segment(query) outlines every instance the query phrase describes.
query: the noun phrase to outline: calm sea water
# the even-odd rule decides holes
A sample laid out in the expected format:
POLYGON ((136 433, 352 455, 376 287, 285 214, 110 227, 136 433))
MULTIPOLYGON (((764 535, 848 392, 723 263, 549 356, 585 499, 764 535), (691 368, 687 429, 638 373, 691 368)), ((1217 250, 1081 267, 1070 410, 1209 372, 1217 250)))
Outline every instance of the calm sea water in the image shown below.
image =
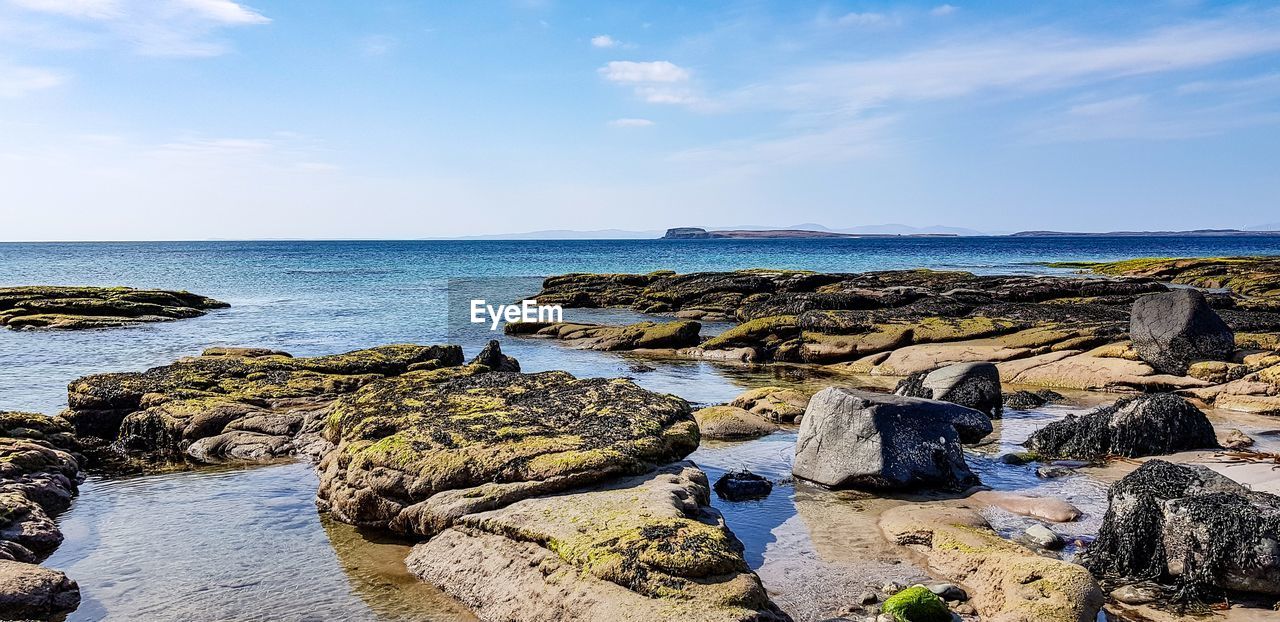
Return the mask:
MULTIPOLYGON (((536 292, 543 276, 568 272, 621 272, 725 270, 755 267, 848 271, 922 267, 992 273, 1049 273, 1038 261, 1109 260, 1143 256, 1196 256, 1280 254, 1280 238, 933 238, 765 241, 413 241, 90 243, 0 244, 0 286, 26 284, 122 285, 189 290, 230 302, 233 307, 190 320, 126 328, 75 332, 0 331, 0 408, 54 412, 64 407, 66 382, 88 373, 146 369, 218 344, 280 348, 296 355, 318 355, 395 342, 461 343, 469 356, 495 334, 464 320, 470 297, 509 303, 536 292)), ((89 481, 73 508, 59 519, 68 539, 47 563, 79 580, 86 602, 71 620, 464 620, 467 615, 435 591, 407 576, 401 563, 408 547, 326 521, 312 506, 316 478, 305 464, 89 481)), ((765 501, 736 504, 715 501, 746 545, 748 560, 784 604, 810 599, 786 594, 790 581, 827 594, 859 593, 856 585, 823 585, 815 582, 839 575, 840 562, 855 577, 864 552, 878 546, 873 524, 842 522, 863 507, 783 484, 765 501)), ((637 374, 626 355, 571 350, 547 341, 502 339, 503 349, 519 358, 526 371, 562 369, 580 376, 634 376, 641 385, 701 403, 725 401, 749 387, 780 383, 822 386, 823 378, 774 377, 779 372, 695 362, 647 361, 655 371, 637 374)), ((714 477, 726 469, 747 467, 773 478, 786 478, 795 434, 784 432, 749 444, 710 444, 692 456, 714 477)), ((1101 510, 1106 489, 1083 480, 1045 483, 1026 472, 1003 468, 984 454, 970 456, 983 478, 1004 490, 1027 490, 1069 498, 1088 511, 1101 510)), ((1030 430, 1064 413, 1050 410, 1007 418, 993 450, 1020 442, 1030 430)), ((620 310, 566 310, 566 320, 632 322, 642 316, 620 310)), ((994 517, 1001 529, 1017 529, 1018 518, 994 517)))

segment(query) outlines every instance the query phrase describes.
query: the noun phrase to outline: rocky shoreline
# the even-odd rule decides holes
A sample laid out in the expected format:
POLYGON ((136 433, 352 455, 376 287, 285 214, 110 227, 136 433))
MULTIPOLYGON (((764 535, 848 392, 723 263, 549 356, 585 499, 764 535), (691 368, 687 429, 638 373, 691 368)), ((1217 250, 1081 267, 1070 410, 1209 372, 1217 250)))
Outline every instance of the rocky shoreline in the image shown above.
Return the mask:
POLYGON ((117 287, 23 286, 19 287, 0 287, 0 324, 11 329, 50 329, 71 330, 116 327, 197 317, 203 315, 209 310, 229 307, 227 303, 184 291, 149 290, 117 287))
POLYGON ((742 440, 785 431, 796 435, 791 473, 802 485, 898 500, 874 518, 877 537, 945 581, 886 586, 882 594, 845 594, 802 619, 925 620, 1092 621, 1103 607, 1155 616, 1239 598, 1262 603, 1280 596, 1280 497, 1231 481, 1229 467, 1278 458, 1239 450, 1253 441, 1216 429, 1202 408, 1280 415, 1280 321, 1273 259, 1233 259, 1095 266, 1105 277, 990 277, 924 270, 845 274, 760 270, 702 274, 568 275, 546 279, 538 302, 576 307, 624 307, 669 318, 625 326, 509 323, 507 334, 559 340, 570 347, 662 357, 796 365, 823 371, 829 388, 814 393, 787 386, 754 388, 728 403, 696 409, 679 397, 647 391, 628 379, 578 378, 561 371, 527 373, 493 341, 468 362, 459 346, 398 344, 308 359, 259 348, 217 348, 142 372, 94 374, 68 384, 68 409, 57 416, 0 412, 0 619, 54 619, 80 603, 74 579, 37 565, 62 541, 53 517, 67 508, 86 472, 154 471, 228 462, 316 461, 320 479, 316 505, 335 520, 417 541, 406 562, 408 570, 488 620, 789 620, 791 595, 771 594, 746 560, 742 543, 712 504, 712 491, 731 502, 769 497, 778 482, 736 470, 713 481, 687 457, 706 439, 742 440), (1044 476, 1138 460, 1141 466, 1115 483, 1097 540, 1065 546, 1058 525, 1078 521, 1082 512, 1063 500, 985 490, 971 460, 1006 413, 1065 399, 1049 388, 1129 393, 1124 399, 1040 428, 1019 452, 998 456, 1008 468, 1034 468, 1044 476), (982 512, 993 507, 1037 521, 1015 538, 994 528, 982 512), (737 325, 704 340, 701 322, 727 320, 737 325), (897 380, 892 395, 877 387, 874 377, 897 380), (1232 463, 1220 465, 1202 459, 1232 451, 1232 463), (1203 293, 1166 282, 1212 288, 1203 293))

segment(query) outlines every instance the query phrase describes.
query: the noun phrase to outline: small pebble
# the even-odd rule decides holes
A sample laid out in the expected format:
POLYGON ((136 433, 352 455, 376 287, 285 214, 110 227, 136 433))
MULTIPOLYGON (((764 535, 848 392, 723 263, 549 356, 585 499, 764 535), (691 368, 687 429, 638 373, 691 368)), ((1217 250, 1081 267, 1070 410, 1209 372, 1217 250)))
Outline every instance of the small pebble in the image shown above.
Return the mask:
POLYGON ((1067 468, 1052 466, 1043 466, 1036 469, 1037 477, 1044 479, 1050 479, 1075 475, 1075 471, 1067 468))
POLYGON ((903 587, 900 583, 894 582, 888 582, 881 587, 881 591, 885 594, 892 595, 902 591, 903 587))
POLYGON ((928 589, 934 594, 948 601, 964 601, 968 600, 967 594, 963 589, 956 585, 948 583, 941 583, 928 586, 928 589))
POLYGON ((1159 599, 1160 595, 1159 591, 1151 587, 1140 585, 1132 584, 1119 587, 1111 592, 1111 597, 1117 601, 1125 604, 1134 605, 1141 605, 1153 602, 1159 599))
POLYGON ((871 592, 863 592, 859 597, 859 602, 864 605, 878 602, 879 598, 875 593, 871 592))

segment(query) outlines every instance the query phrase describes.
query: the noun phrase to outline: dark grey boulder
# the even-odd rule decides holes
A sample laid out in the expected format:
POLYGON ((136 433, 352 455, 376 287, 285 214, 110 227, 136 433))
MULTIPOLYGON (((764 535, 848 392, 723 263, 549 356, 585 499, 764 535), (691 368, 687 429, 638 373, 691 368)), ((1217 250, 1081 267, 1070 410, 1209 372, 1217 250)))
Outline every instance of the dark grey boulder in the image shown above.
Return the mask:
POLYGON ((772 489, 772 483, 762 476, 744 470, 742 471, 733 471, 723 474, 715 483, 713 489, 720 497, 730 501, 736 501, 756 499, 760 499, 768 496, 772 489))
POLYGON ((999 370, 994 364, 987 362, 972 362, 949 365, 929 372, 909 376, 897 385, 895 393, 903 396, 939 400, 954 403, 981 411, 994 419, 1002 418, 1002 397, 999 370))
POLYGON ((1203 466, 1176 465, 1160 460, 1151 460, 1113 485, 1109 494, 1109 506, 1097 539, 1082 557, 1082 563, 1096 574, 1122 583, 1148 579, 1172 588, 1179 601, 1203 601, 1219 598, 1225 590, 1280 595, 1280 497, 1251 490, 1203 466))
POLYGON ((63 619, 67 613, 74 611, 82 600, 77 582, 66 577, 64 573, 39 566, 10 560, 0 560, 0 620, 34 620, 63 619))
POLYGON ((978 479, 967 467, 961 444, 976 442, 992 431, 991 420, 981 412, 951 403, 832 387, 819 392, 810 401, 802 420, 797 441, 793 473, 797 477, 835 488, 904 489, 931 488, 961 490, 977 483, 978 479))
POLYGON ((1060 394, 1052 390, 1045 389, 1035 392, 1020 390, 1004 396, 1004 407, 1017 410, 1028 410, 1040 407, 1048 403, 1059 401, 1066 399, 1060 394))
POLYGON ((1130 324, 1130 334, 1135 349, 1141 358, 1159 372, 1185 376, 1191 363, 1198 360, 1230 360, 1235 348, 1233 332, 1209 305, 1203 294, 1193 289, 1177 289, 1170 292, 1139 297, 1132 305, 1130 324))
POLYGON ((1043 458, 1062 458, 1093 461, 1111 456, 1134 457, 1165 455, 1180 451, 1219 447, 1213 428, 1204 413, 1181 397, 1168 393, 1144 395, 1120 400, 1113 404, 1081 416, 1070 415, 1064 419, 1050 424, 1033 434, 1024 445, 1043 458))

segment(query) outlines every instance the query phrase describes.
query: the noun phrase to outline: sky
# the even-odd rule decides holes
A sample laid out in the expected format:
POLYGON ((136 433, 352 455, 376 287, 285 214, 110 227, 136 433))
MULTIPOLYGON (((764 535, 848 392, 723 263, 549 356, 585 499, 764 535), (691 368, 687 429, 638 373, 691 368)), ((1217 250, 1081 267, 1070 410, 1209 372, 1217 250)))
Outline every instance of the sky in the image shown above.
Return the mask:
POLYGON ((835 228, 892 223, 965 227, 984 231, 1239 228, 1280 222, 1280 4, 1273 2, 1146 1, 1000 2, 572 2, 561 0, 477 0, 472 2, 219 0, 0 0, 0 240, 93 240, 443 237, 553 229, 661 229, 678 226, 787 225, 811 221, 835 228))

